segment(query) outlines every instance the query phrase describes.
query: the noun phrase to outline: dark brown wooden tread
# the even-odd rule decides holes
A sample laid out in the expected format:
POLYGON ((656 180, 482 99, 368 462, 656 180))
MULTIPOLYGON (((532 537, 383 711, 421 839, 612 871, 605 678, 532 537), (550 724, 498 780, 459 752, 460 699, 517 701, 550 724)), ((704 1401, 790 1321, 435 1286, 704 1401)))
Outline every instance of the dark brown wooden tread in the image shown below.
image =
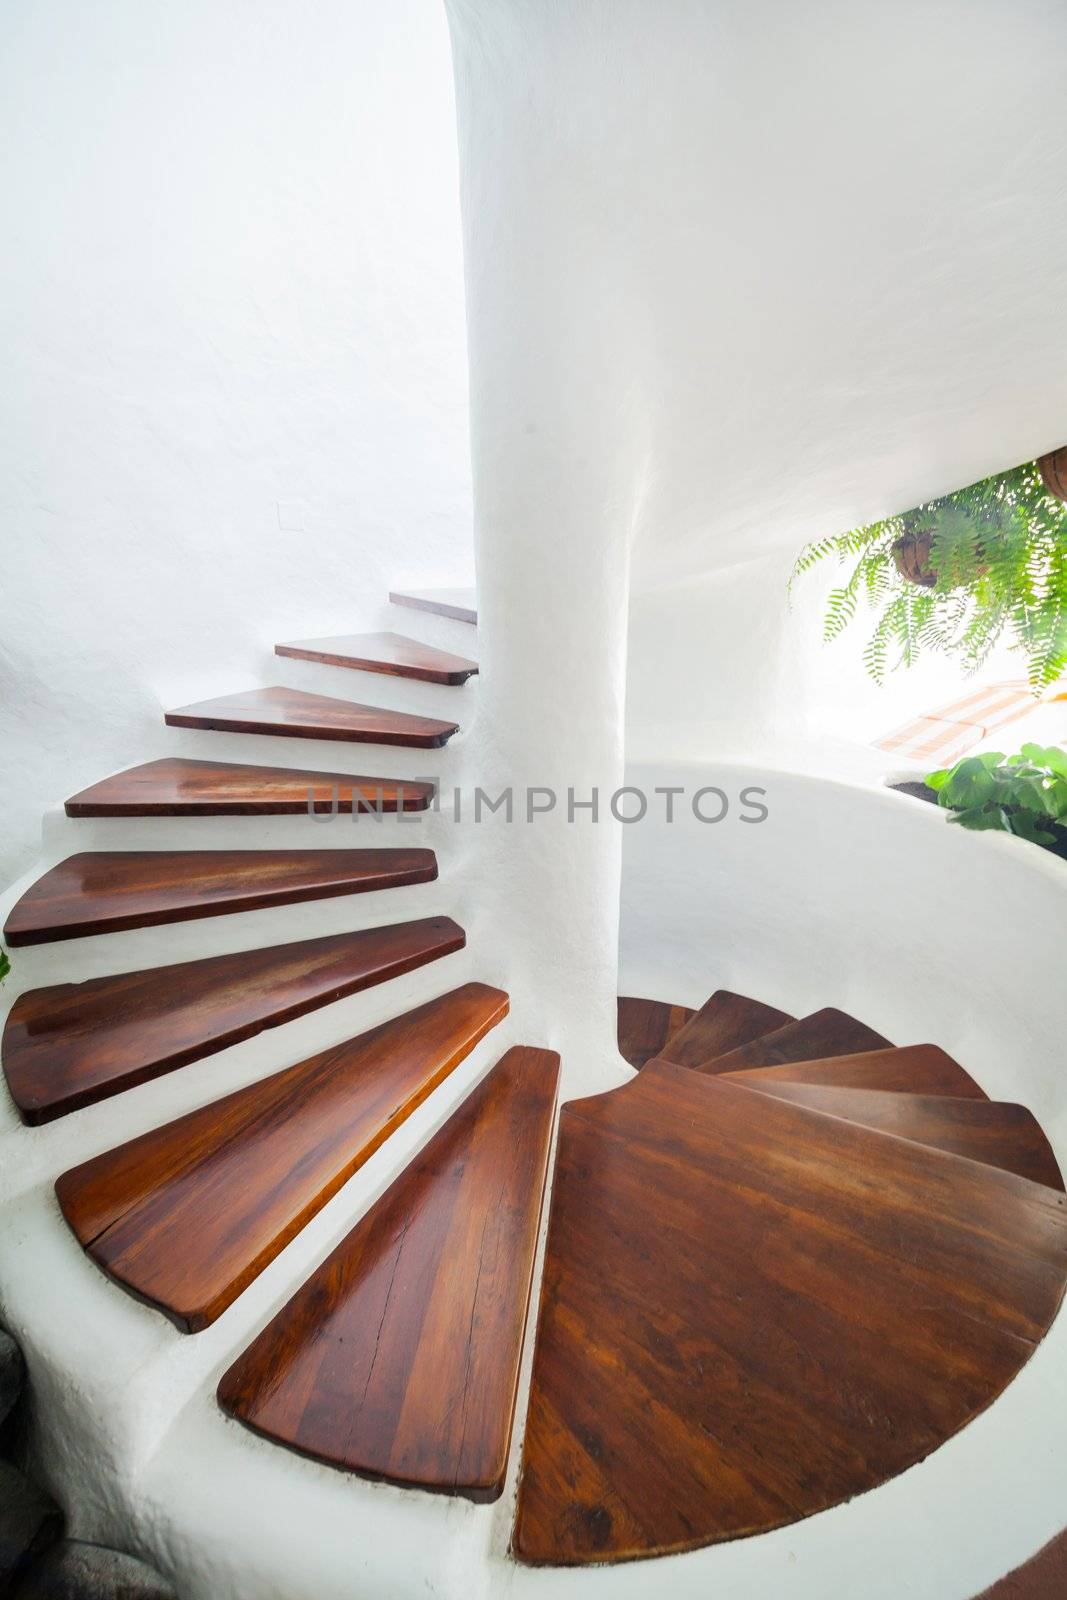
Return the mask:
POLYGON ((503 1488, 557 1088, 559 1057, 548 1051, 517 1047, 508 1052, 449 1121, 220 1381, 218 1396, 223 1409, 263 1435, 319 1460, 374 1478, 484 1502, 498 1498, 503 1488))
POLYGON ((389 593, 390 603, 423 611, 476 625, 478 617, 473 590, 460 588, 439 588, 427 590, 394 592, 389 593))
POLYGON ((275 652, 278 656, 312 661, 352 669, 451 686, 460 686, 479 671, 477 663, 464 657, 440 650, 396 633, 379 632, 295 641, 275 645, 275 652))
POLYGON ((829 1087, 767 1080, 767 1073, 756 1072, 729 1080, 828 1115, 841 1117, 877 1131, 908 1139, 1007 1171, 1063 1192, 1064 1182, 1050 1143, 1031 1112, 1019 1104, 972 1098, 829 1087))
POLYGON ((433 917, 368 929, 23 992, 10 1011, 3 1037, 3 1065, 10 1092, 25 1122, 44 1123, 166 1073, 341 998, 387 980, 464 947, 464 931, 449 918, 433 917))
POLYGON ((778 1528, 867 1491, 922 1459, 992 1402, 1024 1364, 1056 1315, 1067 1274, 1067 1197, 1012 1174, 754 1092, 728 1080, 656 1061, 619 1090, 563 1107, 513 1549, 526 1562, 571 1565, 659 1555, 778 1528))
POLYGON ((458 731, 458 724, 309 693, 282 686, 273 686, 220 697, 166 712, 164 721, 170 726, 239 733, 400 746, 411 748, 438 748, 458 731))
POLYGON ((662 1055, 676 1064, 698 1069, 705 1068, 709 1062, 795 1022, 789 1014, 760 1002, 726 990, 719 990, 714 993, 686 1024, 673 1035, 662 1055))
POLYGON ((928 1043, 910 1046, 887 1048, 811 1061, 794 1061, 781 1066, 754 1068, 720 1074, 739 1083, 763 1083, 780 1082, 837 1088, 985 1099, 985 1093, 961 1065, 939 1047, 928 1043))
POLYGON ((508 995, 480 983, 471 983, 92 1159, 62 1175, 55 1188, 63 1214, 85 1249, 115 1281, 165 1313, 183 1330, 194 1331, 209 1325, 508 1012, 508 995))
POLYGON ((386 848, 382 849, 323 850, 82 852, 49 869, 19 900, 8 917, 3 936, 11 947, 24 946, 422 883, 436 879, 438 866, 432 850, 386 848))
POLYGON ((640 1069, 646 1061, 660 1054, 671 1039, 696 1013, 690 1008, 665 1002, 620 996, 617 1003, 617 1026, 618 1048, 625 1060, 636 1069, 640 1069))
POLYGON ((820 1060, 840 1055, 892 1048, 891 1041, 837 1008, 824 1008, 816 1012, 755 1037, 750 1041, 694 1065, 697 1070, 714 1075, 748 1068, 774 1066, 793 1061, 820 1060))
POLYGON ((435 787, 430 783, 239 763, 223 763, 187 758, 161 758, 111 776, 70 797, 64 809, 69 817, 272 815, 365 811, 379 813, 426 811, 432 802, 435 787))

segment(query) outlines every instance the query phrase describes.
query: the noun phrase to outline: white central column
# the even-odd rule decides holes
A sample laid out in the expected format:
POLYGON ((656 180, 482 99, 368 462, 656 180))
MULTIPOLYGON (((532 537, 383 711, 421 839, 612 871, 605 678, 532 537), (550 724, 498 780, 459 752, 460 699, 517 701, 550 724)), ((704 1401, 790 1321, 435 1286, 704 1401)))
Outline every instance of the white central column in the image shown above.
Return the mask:
POLYGON ((465 231, 482 702, 478 747, 468 768, 493 799, 508 788, 514 795, 513 821, 487 812, 467 836, 474 884, 472 931, 506 971, 523 1038, 562 1050, 567 1095, 608 1087, 628 1076, 614 1045, 621 829, 611 812, 611 801, 622 780, 629 548, 644 474, 640 417, 622 378, 620 358, 630 311, 626 280, 603 235, 581 210, 581 185, 572 191, 538 132, 537 68, 528 38, 496 10, 460 2, 450 8, 456 66, 465 231), (604 393, 616 393, 616 405, 604 408, 604 393), (552 189, 551 208, 538 203, 552 189))

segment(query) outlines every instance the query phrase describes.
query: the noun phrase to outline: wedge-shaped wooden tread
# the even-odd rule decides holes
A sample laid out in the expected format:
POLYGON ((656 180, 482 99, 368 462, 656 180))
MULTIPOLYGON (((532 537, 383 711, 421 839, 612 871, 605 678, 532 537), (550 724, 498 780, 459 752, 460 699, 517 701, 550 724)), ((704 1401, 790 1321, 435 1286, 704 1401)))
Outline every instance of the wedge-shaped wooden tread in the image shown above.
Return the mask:
POLYGON ((486 1502, 499 1496, 503 1486, 557 1085, 560 1058, 547 1051, 518 1047, 509 1051, 458 1111, 224 1377, 218 1391, 223 1408, 264 1435, 321 1460, 372 1477, 486 1502))
POLYGON ((781 1066, 770 1066, 722 1073, 732 1081, 768 1085, 773 1082, 793 1083, 838 1088, 986 1099, 984 1092, 959 1063, 936 1045, 922 1044, 911 1046, 886 1048, 810 1061, 794 1061, 781 1066))
POLYGON ((282 686, 273 686, 230 695, 167 711, 164 720, 170 726, 243 733, 349 742, 375 743, 413 748, 434 748, 442 746, 458 729, 458 724, 300 691, 282 686))
POLYGON ((71 797, 64 808, 70 817, 262 815, 285 815, 307 813, 410 812, 427 810, 433 798, 433 785, 400 779, 369 777, 329 771, 291 769, 242 763, 223 763, 185 758, 164 758, 128 769, 99 782, 71 797))
POLYGON ((55 1186, 64 1216, 85 1248, 111 1277, 167 1314, 180 1327, 191 1332, 209 1325, 508 1011, 505 993, 473 982, 72 1169, 55 1186))
POLYGON ((676 1064, 699 1069, 714 1059, 795 1022, 789 1014, 741 995, 722 990, 714 993, 686 1025, 673 1035, 663 1055, 676 1064))
POLYGON ((26 991, 15 1001, 3 1035, 3 1064, 10 1092, 25 1122, 46 1122, 196 1060, 312 1010, 430 962, 464 946, 465 934, 450 918, 434 917, 90 980, 26 991))
POLYGON ((766 1073, 755 1072, 726 1080, 744 1083, 751 1088, 828 1115, 841 1117, 877 1131, 908 1139, 995 1167, 1062 1191, 1065 1184, 1049 1141, 1031 1112, 1021 1105, 980 1099, 842 1088, 771 1081, 766 1073))
POLYGON ((714 1074, 756 1067, 768 1067, 794 1061, 819 1060, 841 1055, 891 1048, 891 1042, 861 1022, 834 1008, 825 1008, 817 1012, 766 1032, 715 1057, 691 1064, 703 1072, 714 1074))
POLYGON ((478 622, 474 589, 456 588, 439 588, 419 591, 390 592, 389 599, 391 603, 474 624, 478 622))
POLYGON ((1057 1313, 1067 1272, 1067 1198, 1007 1173, 664 1063, 651 1063, 622 1089, 563 1108, 514 1542, 515 1554, 531 1563, 580 1564, 656 1555, 770 1530, 850 1499, 922 1459, 990 1403, 1023 1365, 1057 1313))
POLYGON ((303 640, 277 644, 274 649, 277 655, 381 674, 453 686, 461 685, 479 670, 476 662, 392 632, 373 633, 303 640))
POLYGON ((3 934, 10 946, 29 945, 427 882, 438 876, 434 852, 422 849, 385 848, 364 850, 89 852, 73 855, 47 872, 21 897, 9 916, 3 934))
POLYGON ((625 1060, 636 1069, 642 1068, 646 1061, 662 1053, 670 1040, 695 1014, 693 1009, 664 1002, 631 997, 618 997, 618 1048, 625 1060))

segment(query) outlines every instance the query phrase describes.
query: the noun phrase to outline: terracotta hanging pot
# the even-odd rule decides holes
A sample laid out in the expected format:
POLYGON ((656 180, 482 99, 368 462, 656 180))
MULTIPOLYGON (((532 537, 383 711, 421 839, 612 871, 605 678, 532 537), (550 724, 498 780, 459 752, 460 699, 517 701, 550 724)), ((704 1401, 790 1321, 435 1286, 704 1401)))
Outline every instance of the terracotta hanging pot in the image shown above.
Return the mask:
POLYGON ((924 533, 917 535, 906 535, 895 541, 892 547, 893 560, 900 575, 908 581, 923 587, 933 587, 937 581, 937 575, 930 565, 932 534, 924 533))
POLYGON ((1067 445, 1038 458, 1037 464, 1044 484, 1049 493, 1062 501, 1067 501, 1067 445))

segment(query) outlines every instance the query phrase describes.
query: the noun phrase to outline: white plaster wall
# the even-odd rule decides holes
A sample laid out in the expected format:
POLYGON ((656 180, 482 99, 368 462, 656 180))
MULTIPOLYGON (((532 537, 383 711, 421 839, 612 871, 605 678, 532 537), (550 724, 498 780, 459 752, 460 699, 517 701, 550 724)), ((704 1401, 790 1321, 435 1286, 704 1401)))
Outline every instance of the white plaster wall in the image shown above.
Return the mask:
MULTIPOLYGON (((851 626, 830 645, 822 640, 828 590, 842 582, 850 569, 833 561, 788 585, 796 553, 792 548, 772 551, 695 576, 633 591, 630 607, 626 721, 628 755, 708 759, 725 756, 797 760, 829 775, 844 762, 864 761, 874 771, 894 759, 869 747, 873 741, 920 714, 951 703, 985 683, 1026 679, 1026 659, 1002 641, 976 676, 968 676, 956 659, 939 654, 922 657, 912 668, 891 671, 880 685, 870 678, 861 659, 878 614, 861 607, 851 626)), ((1010 728, 995 736, 1000 748, 1017 748, 1022 735, 1010 728)))
MULTIPOLYGON (((813 587, 800 597, 809 631, 786 619, 783 589, 793 557, 808 539, 905 507, 1031 456, 1067 438, 1067 364, 1059 308, 1067 290, 1067 213, 1062 194, 1067 14, 1055 0, 1026 0, 1011 8, 962 0, 908 0, 893 6, 822 0, 800 9, 786 0, 542 0, 448 0, 456 65, 463 187, 480 600, 486 664, 500 674, 485 701, 497 747, 487 753, 492 774, 530 772, 533 782, 615 784, 621 776, 620 704, 628 652, 630 748, 701 754, 748 734, 789 731, 816 743, 868 719, 869 693, 857 663, 863 634, 850 637, 848 675, 823 658, 813 587)), ((521 863, 487 854, 487 883, 507 885, 499 918, 539 903, 549 916, 516 929, 534 971, 578 974, 554 993, 569 1015, 585 996, 588 1049, 607 1015, 611 973, 596 955, 610 931, 619 878, 619 842, 606 831, 577 859, 562 843, 521 863)), ((919 678, 899 687, 900 716, 926 697, 919 678)), ((899 719, 890 690, 886 723, 899 719)))
MULTIPOLYGON (((0 722, 5 778, 0 883, 32 861, 42 808, 105 772, 170 749, 159 715, 176 673, 201 674, 205 693, 278 680, 268 654, 278 638, 399 624, 380 613, 390 583, 469 581, 472 565, 466 363, 453 88, 446 23, 438 0, 322 0, 311 10, 293 0, 189 0, 161 7, 130 0, 3 0, 0 60, 0 207, 6 223, 0 270, 0 506, 3 532, 0 722)), ((272 759, 267 740, 248 759, 272 759)))
MULTIPOLYGON (((634 518, 629 733, 646 744, 656 725, 701 721, 732 737, 732 724, 843 729, 898 710, 866 685, 858 659, 862 633, 824 659, 816 608, 806 635, 785 619, 783 590, 791 559, 808 539, 853 526, 1012 465, 1067 439, 1067 337, 1059 311, 1067 295, 1067 217, 1062 178, 1067 121, 1062 81, 1067 52, 1067 11, 1058 1, 875 0, 670 0, 546 0, 536 6, 491 0, 452 0, 480 72, 483 124, 495 130, 500 167, 522 162, 526 182, 511 195, 529 233, 528 274, 514 312, 523 324, 549 304, 556 269, 569 277, 568 304, 538 362, 560 365, 559 403, 577 395, 602 434, 619 440, 642 424, 630 457, 640 481, 618 475, 601 497, 606 517, 622 503, 634 518), (608 381, 575 384, 565 364, 576 350, 612 352, 608 381)), ((959 679, 934 668, 902 684, 906 712, 959 679)), ((581 451, 555 496, 577 495, 608 454, 581 451)))

